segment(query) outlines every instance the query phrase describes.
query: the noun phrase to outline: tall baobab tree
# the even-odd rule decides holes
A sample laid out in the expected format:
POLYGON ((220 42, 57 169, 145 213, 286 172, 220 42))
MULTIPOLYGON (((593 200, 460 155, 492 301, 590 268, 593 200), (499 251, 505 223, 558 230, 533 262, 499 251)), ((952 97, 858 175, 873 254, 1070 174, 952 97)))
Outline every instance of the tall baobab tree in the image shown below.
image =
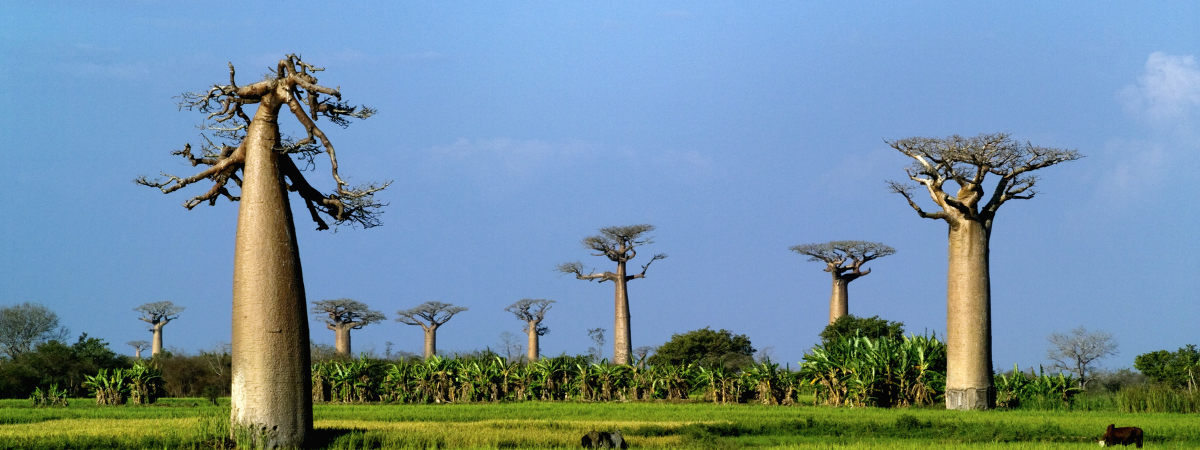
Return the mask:
POLYGON ((235 246, 233 288, 231 421, 234 429, 253 429, 257 447, 299 447, 312 429, 309 329, 301 268, 288 192, 299 193, 319 231, 330 228, 327 219, 338 225, 377 227, 380 204, 373 196, 389 183, 351 186, 340 176, 334 145, 316 123, 322 116, 339 127, 346 127, 351 119, 366 119, 376 111, 365 107, 354 107, 342 102, 340 90, 319 85, 315 74, 323 69, 308 64, 295 55, 287 55, 259 82, 238 86, 233 65, 229 64, 229 84, 213 86, 203 92, 183 94, 178 107, 205 113, 205 127, 218 142, 205 135, 201 156, 194 156, 190 144, 172 154, 205 169, 189 178, 164 174, 165 180, 140 177, 135 182, 169 193, 206 179, 213 183, 207 191, 184 202, 188 210, 204 202, 214 205, 220 197, 240 201, 235 246), (328 153, 335 187, 328 195, 317 190, 307 181, 293 157, 313 168, 320 153, 328 153), (306 132, 303 138, 281 136, 279 114, 285 105, 306 132), (252 119, 246 110, 255 105, 252 119))
POLYGON ((526 324, 523 330, 528 335, 528 344, 527 359, 532 362, 538 359, 540 350, 539 336, 543 336, 549 332, 548 327, 541 325, 546 311, 552 308, 554 300, 536 299, 523 299, 505 308, 520 320, 524 321, 526 324))
POLYGON ((582 240, 583 246, 597 252, 592 256, 605 256, 617 264, 616 272, 595 273, 593 269, 584 275, 585 267, 580 261, 559 264, 556 270, 568 274, 573 274, 577 279, 600 282, 611 281, 615 286, 614 351, 614 364, 626 365, 630 363, 632 348, 630 333, 630 318, 627 285, 628 281, 645 277, 647 269, 653 262, 667 257, 667 254, 656 254, 643 266, 640 273, 628 275, 625 263, 637 256, 636 247, 653 243, 653 238, 643 236, 656 228, 652 224, 607 227, 599 230, 600 234, 587 237, 582 240))
POLYGON ((369 309, 368 305, 351 299, 343 298, 342 299, 324 300, 312 302, 312 315, 325 323, 327 328, 335 332, 335 349, 338 354, 347 356, 351 355, 351 345, 350 330, 355 329, 360 329, 367 325, 379 322, 386 319, 383 313, 369 309))
POLYGON ((396 311, 399 317, 395 320, 404 324, 421 326, 424 331, 424 358, 428 358, 436 354, 436 330, 448 321, 455 315, 468 309, 465 307, 455 306, 451 304, 434 301, 429 301, 411 309, 396 311))
POLYGON ((892 192, 901 194, 920 217, 945 221, 949 226, 947 303, 948 307, 947 339, 948 349, 946 405, 948 409, 989 409, 995 406, 995 390, 993 385, 989 245, 994 217, 1000 206, 1011 200, 1032 199, 1035 194, 1034 186, 1038 178, 1029 172, 1083 157, 1077 151, 1035 146, 1027 142, 1013 141, 1006 132, 969 137, 953 136, 942 138, 916 137, 886 142, 893 148, 915 161, 906 170, 909 178, 923 187, 941 211, 926 212, 914 201, 914 185, 892 181, 888 182, 892 192), (989 174, 999 177, 989 195, 983 182, 989 174), (950 190, 957 184, 957 191, 950 190))
POLYGON ((821 244, 804 244, 790 247, 791 250, 802 255, 810 256, 809 261, 820 261, 826 264, 824 271, 832 274, 832 290, 830 301, 829 323, 835 322, 838 318, 848 315, 848 283, 870 273, 870 269, 862 270, 862 266, 869 261, 896 253, 893 248, 881 243, 861 241, 832 241, 821 244))
POLYGON ((135 352, 135 358, 140 359, 142 358, 142 353, 145 349, 150 348, 150 343, 146 341, 142 340, 128 341, 127 344, 134 348, 135 352))
POLYGON ((179 313, 183 311, 186 307, 174 305, 172 301, 161 301, 143 304, 133 310, 142 314, 139 320, 149 323, 152 327, 148 330, 153 332, 151 357, 159 355, 163 347, 162 341, 163 329, 167 323, 178 318, 179 313))

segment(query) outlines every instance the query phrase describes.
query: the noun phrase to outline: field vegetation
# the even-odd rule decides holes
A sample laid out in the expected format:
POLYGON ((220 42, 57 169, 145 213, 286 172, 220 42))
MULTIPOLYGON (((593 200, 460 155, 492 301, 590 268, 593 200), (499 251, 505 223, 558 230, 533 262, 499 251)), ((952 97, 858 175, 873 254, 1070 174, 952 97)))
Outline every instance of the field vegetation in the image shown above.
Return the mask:
MULTIPOLYGON (((1194 426, 1195 416, 1163 413, 1127 413, 1097 408, 1101 402, 1085 401, 1086 407, 1050 411, 1023 409, 980 412, 947 411, 940 408, 837 408, 811 405, 811 397, 803 397, 799 406, 725 405, 701 402, 578 402, 574 401, 428 404, 357 404, 331 403, 315 406, 315 448, 344 449, 373 448, 577 448, 581 436, 589 431, 620 429, 635 448, 731 448, 752 447, 857 448, 1079 448, 1093 445, 1108 423, 1139 426, 1146 431, 1147 445, 1159 448, 1194 448, 1200 444, 1200 430, 1194 426)), ((73 399, 67 408, 32 407, 26 401, 0 400, 0 448, 45 449, 151 448, 233 448, 237 442, 229 437, 228 398, 214 406, 202 398, 165 399, 148 406, 99 407, 86 399, 73 399)))

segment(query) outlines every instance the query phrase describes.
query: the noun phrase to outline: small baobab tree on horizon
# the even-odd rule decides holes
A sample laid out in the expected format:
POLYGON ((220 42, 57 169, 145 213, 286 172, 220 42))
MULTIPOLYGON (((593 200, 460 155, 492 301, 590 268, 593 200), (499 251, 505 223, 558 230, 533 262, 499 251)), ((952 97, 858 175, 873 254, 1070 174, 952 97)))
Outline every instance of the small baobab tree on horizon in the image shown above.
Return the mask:
POLYGON ((142 353, 145 349, 150 348, 150 342, 142 340, 136 340, 127 342, 127 346, 128 345, 134 348, 135 352, 135 359, 142 359, 142 353))
POLYGON ((903 196, 921 218, 941 220, 948 224, 947 351, 946 408, 958 410, 994 408, 995 390, 993 382, 990 273, 989 266, 990 240, 995 213, 1007 201, 1034 198, 1037 178, 1029 172, 1082 158, 1077 151, 1043 147, 1012 140, 1007 132, 972 137, 952 136, 944 138, 916 137, 885 142, 890 146, 915 161, 906 169, 909 179, 920 184, 941 210, 927 213, 914 200, 914 185, 889 180, 890 190, 903 196), (988 174, 998 177, 990 193, 984 183, 988 174))
POLYGON ((325 69, 311 65, 295 55, 285 55, 261 80, 238 86, 232 62, 229 66, 228 84, 216 84, 202 92, 182 94, 179 109, 197 110, 206 115, 200 156, 194 154, 191 144, 171 153, 204 170, 188 177, 163 174, 164 179, 139 178, 134 182, 169 193, 206 180, 212 183, 206 191, 183 202, 188 210, 204 202, 214 206, 221 197, 240 202, 233 263, 231 434, 249 432, 258 448, 301 447, 312 430, 311 365, 307 305, 289 192, 298 193, 319 231, 342 225, 369 227, 379 226, 379 208, 385 206, 373 197, 389 183, 350 186, 340 174, 334 145, 317 123, 321 117, 344 129, 351 119, 369 118, 376 111, 343 103, 340 90, 320 85, 315 75, 325 69), (328 154, 335 187, 327 195, 310 184, 299 167, 314 168, 319 154, 328 154), (306 134, 298 138, 280 134, 280 112, 285 106, 306 134))
POLYGON ((380 322, 386 319, 383 313, 369 309, 368 305, 351 299, 344 298, 340 299, 324 300, 312 302, 312 315, 326 324, 327 328, 335 332, 335 348, 338 355, 351 356, 351 341, 350 330, 355 329, 360 329, 367 325, 380 322))
POLYGON ((604 256, 617 264, 616 272, 608 272, 596 273, 577 261, 558 264, 557 270, 565 274, 572 274, 580 280, 603 282, 610 281, 614 283, 615 291, 615 306, 613 339, 614 347, 614 364, 627 365, 631 362, 632 347, 630 327, 630 316, 627 284, 630 280, 644 278, 648 267, 655 261, 666 258, 667 254, 656 254, 643 266, 640 273, 629 275, 626 268, 627 262, 637 256, 636 248, 653 242, 653 238, 643 236, 656 228, 652 225, 640 224, 638 225, 606 227, 599 230, 600 234, 587 237, 581 241, 584 247, 597 252, 593 256, 604 256))
POLYGON ((539 336, 543 336, 549 332, 549 328, 541 324, 547 311, 552 308, 554 300, 536 299, 521 299, 505 309, 514 314, 516 318, 526 323, 523 330, 528 336, 527 353, 527 359, 532 362, 539 358, 540 346, 539 336))
POLYGON ((172 301, 161 301, 143 304, 133 310, 142 314, 139 320, 149 323, 152 327, 148 330, 153 333, 151 352, 152 357, 159 355, 163 348, 163 328, 170 322, 178 318, 179 313, 181 313, 186 307, 174 305, 172 301))
POLYGON ((436 333, 438 328, 450 320, 454 315, 466 311, 468 308, 435 301, 428 301, 416 307, 406 310, 397 311, 398 317, 395 321, 409 325, 420 326, 424 329, 424 348, 423 357, 428 358, 436 354, 436 333))
POLYGON ((894 254, 895 249, 881 243, 861 241, 833 241, 820 244, 804 244, 790 247, 791 250, 799 254, 809 256, 809 261, 820 261, 826 264, 824 271, 832 274, 832 291, 830 299, 829 323, 835 322, 838 318, 848 315, 848 284, 853 281, 870 273, 870 269, 862 270, 863 264, 878 258, 894 254))

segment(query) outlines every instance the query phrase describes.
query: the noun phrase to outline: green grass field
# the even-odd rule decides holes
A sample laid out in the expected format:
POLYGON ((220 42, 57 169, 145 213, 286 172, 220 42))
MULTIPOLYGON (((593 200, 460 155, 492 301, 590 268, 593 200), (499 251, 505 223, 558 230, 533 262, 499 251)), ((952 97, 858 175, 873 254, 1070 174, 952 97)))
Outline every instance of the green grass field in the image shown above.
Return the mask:
MULTIPOLYGON (((579 447, 579 438, 588 431, 620 429, 634 448, 896 448, 1045 449, 1092 448, 1108 423, 1144 428, 1148 448, 1200 448, 1200 416, 1179 414, 1127 414, 1107 412, 1000 411, 963 412, 928 409, 835 408, 806 406, 717 405, 708 403, 612 403, 526 402, 434 405, 318 405, 315 409, 315 447, 335 449, 380 448, 552 448, 579 447)), ((31 408, 25 400, 0 400, 0 449, 173 448, 232 448, 228 435, 228 405, 212 406, 202 399, 164 399, 152 406, 96 407, 91 399, 74 399, 68 408, 31 408)))

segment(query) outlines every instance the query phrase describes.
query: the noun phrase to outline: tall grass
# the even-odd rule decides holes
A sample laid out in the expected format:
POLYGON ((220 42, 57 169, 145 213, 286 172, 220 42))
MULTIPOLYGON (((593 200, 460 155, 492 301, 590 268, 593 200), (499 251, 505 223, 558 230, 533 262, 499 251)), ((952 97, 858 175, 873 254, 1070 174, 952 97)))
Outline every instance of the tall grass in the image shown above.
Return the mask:
MULTIPOLYGON (((1200 446, 1200 429, 1194 426, 1194 417, 1178 414, 1135 414, 1111 412, 1021 411, 968 412, 925 409, 770 407, 763 405, 661 402, 539 402, 402 405, 327 403, 315 407, 315 428, 311 447, 333 449, 388 448, 576 448, 587 431, 620 429, 635 448, 740 448, 744 447, 863 448, 1071 448, 1092 447, 1108 423, 1139 426, 1146 430, 1147 444, 1156 448, 1194 448, 1200 446)), ((0 449, 17 448, 48 449, 148 448, 227 449, 237 445, 230 437, 228 407, 210 407, 201 399, 192 399, 193 403, 163 401, 161 406, 97 407, 91 404, 52 410, 0 403, 0 419, 18 412, 65 412, 55 420, 0 426, 0 449), (95 412, 97 416, 71 415, 76 412, 95 412)))

